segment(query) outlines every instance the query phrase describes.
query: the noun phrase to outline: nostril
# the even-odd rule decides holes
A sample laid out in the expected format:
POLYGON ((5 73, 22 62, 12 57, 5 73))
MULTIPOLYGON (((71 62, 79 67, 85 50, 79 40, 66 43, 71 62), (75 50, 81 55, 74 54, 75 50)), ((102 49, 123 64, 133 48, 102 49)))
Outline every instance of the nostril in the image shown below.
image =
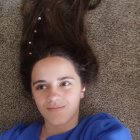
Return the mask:
POLYGON ((61 102, 62 100, 61 96, 51 96, 47 98, 47 103, 52 104, 57 104, 61 102))

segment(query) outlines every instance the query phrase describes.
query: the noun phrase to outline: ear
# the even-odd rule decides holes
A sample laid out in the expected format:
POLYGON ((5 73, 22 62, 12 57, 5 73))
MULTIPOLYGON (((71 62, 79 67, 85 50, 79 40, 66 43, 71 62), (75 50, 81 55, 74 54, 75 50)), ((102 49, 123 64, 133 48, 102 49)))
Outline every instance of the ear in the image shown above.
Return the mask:
POLYGON ((85 86, 82 86, 81 95, 81 99, 84 98, 84 95, 86 88, 85 86))

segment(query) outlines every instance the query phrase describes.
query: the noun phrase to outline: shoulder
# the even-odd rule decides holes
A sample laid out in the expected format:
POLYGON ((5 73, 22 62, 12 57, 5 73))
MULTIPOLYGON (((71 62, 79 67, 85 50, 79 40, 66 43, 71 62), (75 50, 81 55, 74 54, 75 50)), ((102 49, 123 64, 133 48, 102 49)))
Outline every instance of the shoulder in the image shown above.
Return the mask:
POLYGON ((0 140, 16 140, 21 136, 28 131, 33 131, 33 129, 36 129, 38 127, 39 123, 40 122, 35 122, 29 125, 26 125, 22 123, 19 123, 15 125, 11 128, 8 130, 4 132, 0 133, 0 140))
POLYGON ((17 137, 25 130, 27 126, 21 123, 17 124, 13 127, 6 131, 2 133, 0 133, 0 140, 16 140, 17 137))
POLYGON ((132 140, 131 133, 130 135, 130 130, 123 124, 120 121, 120 120, 110 114, 106 113, 102 112, 104 113, 99 113, 95 115, 90 115, 86 117, 80 122, 79 127, 81 124, 82 129, 82 133, 83 131, 87 137, 86 140, 91 139, 88 137, 92 137, 93 139, 102 140, 132 140))

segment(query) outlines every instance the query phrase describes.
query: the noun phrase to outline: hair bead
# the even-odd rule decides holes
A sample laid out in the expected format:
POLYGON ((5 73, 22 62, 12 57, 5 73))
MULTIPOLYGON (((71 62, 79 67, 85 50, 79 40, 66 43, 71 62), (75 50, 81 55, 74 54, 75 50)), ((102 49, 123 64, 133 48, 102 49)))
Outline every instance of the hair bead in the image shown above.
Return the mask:
POLYGON ((32 52, 29 52, 29 55, 32 55, 32 52))
POLYGON ((41 20, 43 18, 39 17, 38 16, 38 20, 41 20))
POLYGON ((37 33, 37 30, 35 28, 34 33, 37 33))
POLYGON ((28 42, 31 46, 32 42, 31 41, 28 42))

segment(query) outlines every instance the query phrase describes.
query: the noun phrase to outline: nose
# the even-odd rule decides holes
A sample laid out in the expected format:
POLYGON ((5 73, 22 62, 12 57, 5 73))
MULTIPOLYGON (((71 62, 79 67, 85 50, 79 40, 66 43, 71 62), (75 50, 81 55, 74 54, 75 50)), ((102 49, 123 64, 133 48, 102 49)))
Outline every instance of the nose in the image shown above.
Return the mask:
POLYGON ((48 93, 47 96, 47 100, 48 104, 52 104, 53 105, 54 104, 55 105, 60 103, 62 99, 62 94, 60 90, 58 89, 60 88, 53 87, 49 87, 48 93))

